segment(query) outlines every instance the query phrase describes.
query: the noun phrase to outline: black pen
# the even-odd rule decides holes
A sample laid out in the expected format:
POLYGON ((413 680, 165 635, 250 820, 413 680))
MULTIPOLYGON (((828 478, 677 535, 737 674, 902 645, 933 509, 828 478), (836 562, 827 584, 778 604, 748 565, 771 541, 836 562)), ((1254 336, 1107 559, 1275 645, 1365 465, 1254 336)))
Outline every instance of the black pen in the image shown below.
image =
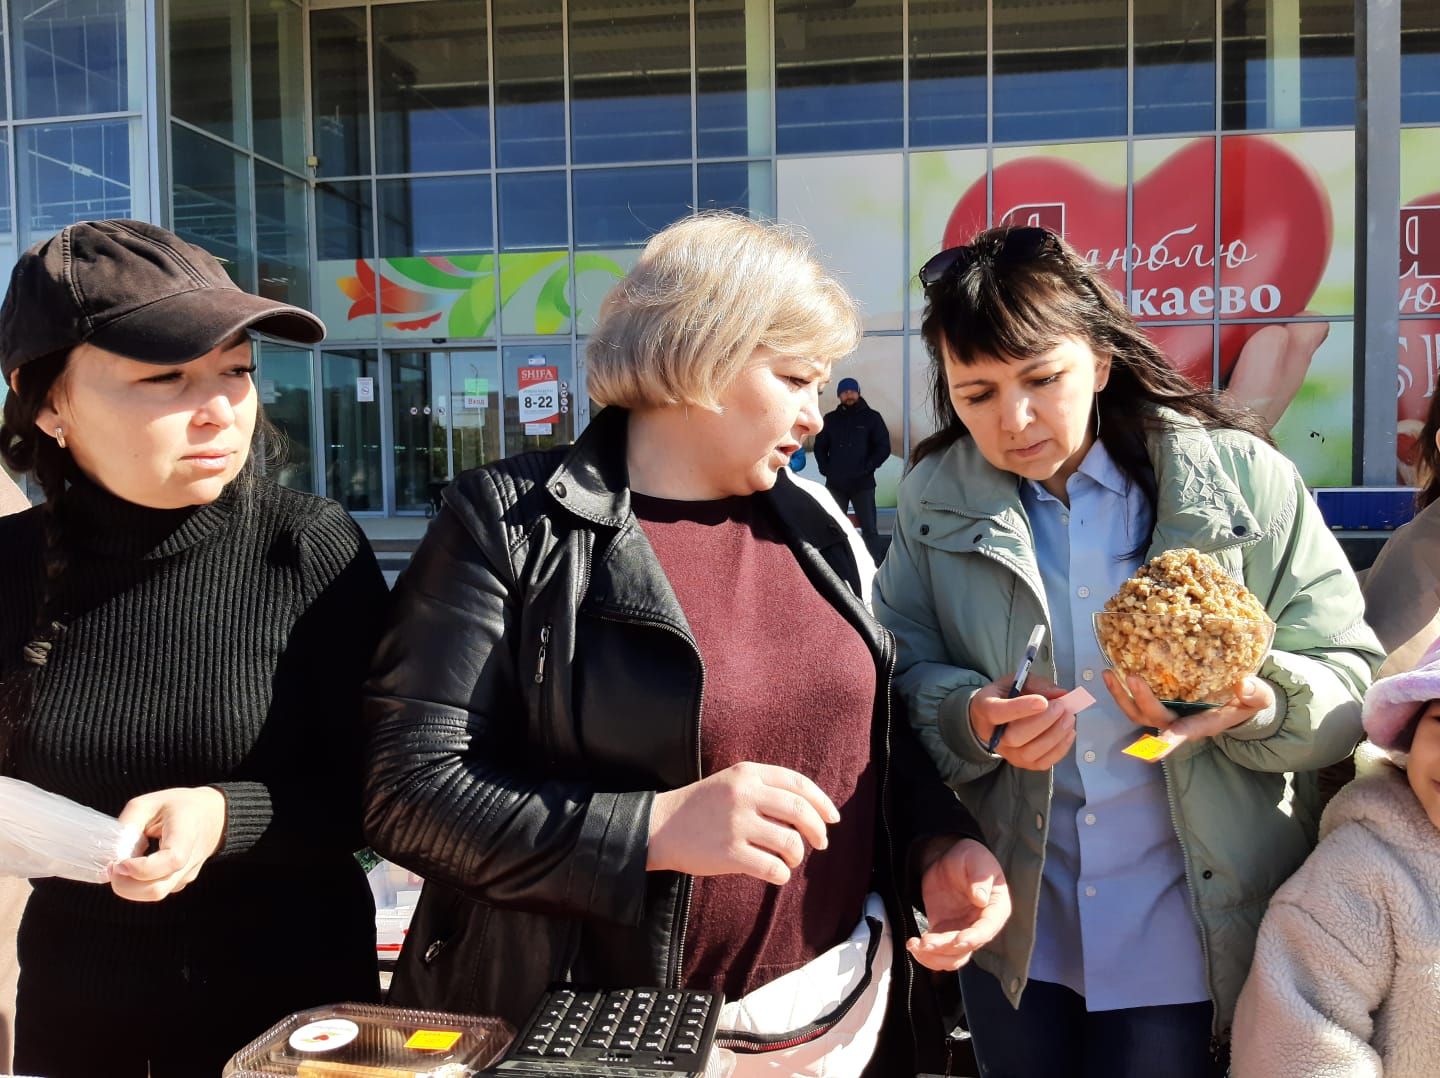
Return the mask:
MULTIPOLYGON (((1007 699, 1012 699, 1020 695, 1032 665, 1046 632, 1045 624, 1041 623, 1035 626, 1029 638, 1023 659, 1017 671, 1013 685, 1007 695, 1007 699)), ((994 754, 1003 734, 1005 725, 997 725, 987 742, 987 751, 994 754)))

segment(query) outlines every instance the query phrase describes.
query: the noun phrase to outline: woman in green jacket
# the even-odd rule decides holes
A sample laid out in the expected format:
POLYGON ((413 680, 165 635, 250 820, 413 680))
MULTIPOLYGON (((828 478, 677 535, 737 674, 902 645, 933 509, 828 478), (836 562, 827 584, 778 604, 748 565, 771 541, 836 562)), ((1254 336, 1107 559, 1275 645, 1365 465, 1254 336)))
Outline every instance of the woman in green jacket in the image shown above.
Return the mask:
POLYGON ((1360 736, 1359 702, 1383 653, 1365 623, 1357 581, 1291 463, 1276 451, 1258 420, 1174 373, 1110 289, 1062 240, 1041 228, 993 229, 936 256, 921 271, 927 302, 922 331, 931 355, 938 433, 917 446, 901 491, 892 549, 876 581, 875 613, 899 638, 897 680, 912 722, 950 783, 980 822, 1010 881, 1014 913, 1001 936, 961 973, 981 1073, 987 1078, 1060 1074, 1125 1078, 1162 1072, 1176 1078, 1222 1073, 1229 1024, 1268 898, 1313 848, 1318 810, 1312 771, 1348 756, 1360 736), (1184 718, 1165 708, 1137 679, 1123 685, 1106 669, 1089 618, 1143 562, 1165 550, 1188 547, 1210 555, 1258 596, 1277 627, 1272 653, 1224 706, 1184 718), (1168 727, 1185 741, 1157 765, 1121 753, 1143 727, 1168 727), (1033 627, 1049 630, 1023 694, 1007 699, 1033 627), (1076 714, 1062 697, 1075 684, 1095 689, 1096 703, 1076 714))

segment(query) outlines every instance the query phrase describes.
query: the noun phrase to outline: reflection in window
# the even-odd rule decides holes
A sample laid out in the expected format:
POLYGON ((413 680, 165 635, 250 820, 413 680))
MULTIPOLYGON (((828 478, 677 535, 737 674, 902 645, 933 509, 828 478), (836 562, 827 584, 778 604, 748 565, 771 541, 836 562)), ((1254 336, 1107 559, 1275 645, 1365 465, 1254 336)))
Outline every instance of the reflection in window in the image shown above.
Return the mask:
POLYGON ((493 245, 489 176, 462 176, 378 181, 380 216, 380 256, 391 257, 444 253, 488 252, 493 245))
POLYGON ((1403 123, 1440 123, 1440 6, 1432 0, 1401 0, 1401 118, 1403 123))
POLYGON ((1224 0, 1222 59, 1222 124, 1226 129, 1273 128, 1355 124, 1354 0, 1224 0))
POLYGON ((501 247, 507 250, 565 248, 569 241, 567 222, 565 174, 556 172, 511 174, 497 177, 499 202, 501 247))
POLYGON ((8 130, 0 129, 0 237, 8 237, 13 230, 14 224, 9 176, 10 136, 8 130))
POLYGON ((256 160, 255 171, 256 231, 258 283, 259 294, 303 307, 310 307, 309 264, 307 247, 308 229, 306 187, 304 180, 256 160))
POLYGON ((313 409, 314 384, 311 351, 261 341, 256 378, 260 401, 267 419, 284 437, 283 453, 270 476, 282 485, 309 492, 315 491, 311 429, 313 409))
POLYGON ((690 213, 691 179, 689 166, 595 170, 577 171, 573 176, 575 204, 575 247, 612 248, 642 245, 656 232, 690 213))
POLYGON ((902 6, 899 0, 856 0, 841 7, 830 0, 796 0, 776 10, 775 23, 777 149, 781 154, 899 147, 903 142, 903 67, 902 6))
POLYGON ((488 47, 484 4, 468 0, 431 0, 425 3, 377 6, 373 8, 375 102, 378 173, 393 173, 482 169, 490 167, 488 96, 488 47))
POLYGON ((986 51, 986 2, 977 0, 912 0, 909 19, 910 49, 910 144, 924 146, 985 142, 987 130, 986 51))
POLYGON ((698 153, 701 157, 767 155, 771 152, 772 103, 770 4, 757 0, 696 0, 696 105, 698 153))
POLYGON ((294 168, 303 167, 306 153, 304 131, 305 94, 303 48, 303 12, 289 0, 278 0, 268 5, 253 4, 250 23, 251 103, 253 114, 253 144, 256 152, 294 168))
POLYGON ((328 351, 322 354, 325 493, 352 512, 383 512, 379 363, 376 353, 368 348, 343 351, 328 351))
POLYGON ((370 258, 374 251, 370 181, 343 181, 316 184, 317 243, 319 260, 370 258))
POLYGON ((134 217, 145 203, 132 188, 131 158, 132 126, 136 121, 121 119, 77 123, 19 127, 17 167, 20 203, 25 209, 19 245, 23 248, 78 220, 134 217))
POLYGON ((495 46, 495 96, 498 167, 525 167, 559 165, 565 164, 564 68, 562 0, 492 0, 495 46))
POLYGON ((244 0, 194 0, 169 5, 169 63, 173 115, 207 131, 241 145, 246 144, 244 97, 244 0))
POLYGON ((140 107, 143 90, 143 10, 138 0, 88 0, 84 4, 52 0, 9 0, 14 38, 14 71, 17 117, 43 117, 127 111, 140 107))
POLYGON ((176 234, 214 254, 240 288, 254 290, 255 265, 250 236, 249 159, 217 142, 178 124, 172 124, 173 228, 176 234))
POLYGON ((324 177, 362 174, 370 171, 369 97, 366 49, 366 11, 362 8, 337 10, 319 10, 311 12, 311 59, 314 102, 314 148, 320 161, 316 172, 324 177))
POLYGON ((682 0, 573 0, 569 3, 573 157, 575 163, 599 163, 674 159, 691 157, 690 49, 688 1, 682 0))
POLYGON ((994 137, 996 141, 1087 138, 1126 134, 1127 128, 1127 21, 1125 4, 1067 5, 1059 10, 1047 4, 1014 0, 996 6, 994 14, 994 137))
POLYGON ((1215 6, 1207 0, 1134 0, 1135 63, 1134 82, 1134 133, 1151 134, 1215 129, 1215 6))
POLYGON ((769 161, 752 162, 728 162, 698 165, 698 197, 697 208, 701 210, 731 210, 758 218, 774 219, 775 213, 772 172, 769 161))

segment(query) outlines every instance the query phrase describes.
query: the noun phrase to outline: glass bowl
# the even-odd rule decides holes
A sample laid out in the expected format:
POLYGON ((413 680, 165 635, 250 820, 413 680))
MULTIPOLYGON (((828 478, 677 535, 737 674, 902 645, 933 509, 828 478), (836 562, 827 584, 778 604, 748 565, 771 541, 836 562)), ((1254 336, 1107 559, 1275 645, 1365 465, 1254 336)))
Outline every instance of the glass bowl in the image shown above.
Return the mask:
POLYGON ((1276 625, 1268 619, 1252 619, 1213 615, 1178 615, 1123 612, 1100 612, 1092 615, 1094 630, 1101 651, 1110 666, 1122 674, 1139 676, 1164 705, 1184 715, 1219 706, 1233 699, 1235 683, 1257 672, 1270 650, 1276 625))

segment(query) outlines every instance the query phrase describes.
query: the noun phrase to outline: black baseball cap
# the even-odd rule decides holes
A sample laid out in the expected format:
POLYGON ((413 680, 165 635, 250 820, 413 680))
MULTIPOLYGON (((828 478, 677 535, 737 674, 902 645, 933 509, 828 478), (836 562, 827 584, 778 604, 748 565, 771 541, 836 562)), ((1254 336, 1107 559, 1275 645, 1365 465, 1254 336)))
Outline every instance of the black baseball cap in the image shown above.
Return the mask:
POLYGON ((76 223, 25 251, 15 266, 0 312, 0 368, 6 381, 24 364, 85 342, 136 360, 163 365, 181 364, 204 355, 241 330, 252 328, 281 339, 311 345, 323 340, 326 328, 318 317, 298 307, 251 294, 238 288, 211 254, 157 226, 134 220, 104 220, 76 223))

